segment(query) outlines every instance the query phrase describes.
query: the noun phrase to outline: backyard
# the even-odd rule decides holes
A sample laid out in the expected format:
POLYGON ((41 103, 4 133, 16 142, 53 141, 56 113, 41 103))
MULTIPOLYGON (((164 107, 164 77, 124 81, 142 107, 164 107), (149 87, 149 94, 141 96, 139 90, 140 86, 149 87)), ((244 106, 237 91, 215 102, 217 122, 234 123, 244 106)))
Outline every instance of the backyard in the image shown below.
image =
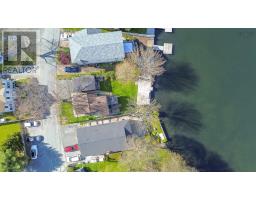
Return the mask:
POLYGON ((67 124, 76 123, 85 122, 90 120, 94 120, 97 118, 94 116, 89 116, 89 115, 87 116, 75 117, 73 113, 73 106, 71 102, 61 102, 61 123, 63 124, 67 124))
POLYGON ((125 83, 115 80, 111 80, 110 78, 100 82, 100 88, 102 91, 106 91, 111 92, 119 97, 118 99, 121 106, 120 108, 123 113, 125 110, 126 112, 129 101, 135 101, 137 96, 137 85, 133 82, 129 82, 125 83))

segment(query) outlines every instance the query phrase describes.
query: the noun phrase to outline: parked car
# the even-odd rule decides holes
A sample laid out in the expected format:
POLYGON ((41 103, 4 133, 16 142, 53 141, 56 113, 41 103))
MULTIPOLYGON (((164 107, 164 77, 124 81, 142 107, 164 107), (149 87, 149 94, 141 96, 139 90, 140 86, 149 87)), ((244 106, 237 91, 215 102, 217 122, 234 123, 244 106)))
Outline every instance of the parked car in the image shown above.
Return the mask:
POLYGON ((24 123, 24 126, 27 127, 36 127, 40 126, 40 122, 38 121, 28 121, 24 123))
POLYGON ((32 145, 31 148, 31 157, 33 160, 37 159, 38 155, 38 150, 37 145, 32 145))
POLYGON ((65 72, 70 73, 75 73, 80 72, 80 67, 78 66, 68 66, 70 67, 65 67, 64 70, 65 72))
POLYGON ((65 153, 66 152, 70 152, 79 150, 79 148, 78 144, 76 144, 72 146, 68 146, 64 148, 65 153))
POLYGON ((1 118, 0 121, 0 123, 2 123, 6 122, 6 119, 5 118, 1 118))
POLYGON ((76 155, 78 156, 70 157, 66 157, 67 162, 77 162, 81 160, 81 159, 80 155, 76 155))

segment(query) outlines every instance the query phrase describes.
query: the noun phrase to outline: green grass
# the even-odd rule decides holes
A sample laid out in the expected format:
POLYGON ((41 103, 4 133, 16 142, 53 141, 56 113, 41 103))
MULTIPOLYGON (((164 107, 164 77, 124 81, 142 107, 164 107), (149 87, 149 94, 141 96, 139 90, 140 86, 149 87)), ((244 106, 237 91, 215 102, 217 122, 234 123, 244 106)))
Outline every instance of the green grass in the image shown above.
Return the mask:
POLYGON ((71 32, 75 32, 85 29, 83 28, 63 28, 64 31, 71 32))
POLYGON ((125 83, 115 80, 112 80, 108 79, 106 80, 101 82, 100 85, 100 89, 104 91, 112 92, 115 95, 119 97, 119 102, 121 106, 121 111, 126 111, 129 100, 136 100, 137 96, 137 86, 135 83, 131 82, 125 83))
MULTIPOLYGON (((9 137, 18 132, 21 132, 21 127, 19 123, 11 123, 13 124, 1 125, 0 126, 0 145, 2 145, 9 137)), ((3 158, 3 156, 1 150, 0 151, 0 163, 2 162, 3 158)), ((0 164, 0 172, 3 171, 0 164)))
POLYGON ((88 115, 87 116, 75 117, 73 113, 73 106, 71 102, 62 102, 61 105, 61 117, 62 123, 66 124, 75 123, 85 122, 91 120, 97 119, 97 117, 88 115))
POLYGON ((159 141, 160 139, 162 143, 163 142, 167 142, 167 138, 166 138, 163 140, 161 140, 159 135, 160 134, 162 133, 165 134, 163 128, 162 130, 161 124, 159 118, 155 118, 155 119, 152 123, 152 127, 153 129, 151 133, 151 134, 155 136, 159 136, 159 141))
POLYGON ((103 69, 100 70, 92 72, 86 72, 76 73, 72 73, 57 75, 57 79, 60 80, 69 80, 82 76, 87 75, 102 76, 109 76, 107 75, 111 73, 109 72, 105 72, 105 70, 103 69))
POLYGON ((118 160, 119 160, 121 156, 121 152, 116 152, 118 153, 113 153, 109 155, 106 161, 94 163, 80 164, 79 164, 74 168, 84 168, 88 171, 93 172, 123 172, 127 171, 126 169, 122 167, 118 164, 118 160))
POLYGON ((0 125, 0 145, 4 143, 9 137, 15 133, 19 132, 21 131, 21 127, 19 123, 11 123, 13 124, 0 125))
POLYGON ((11 121, 17 120, 17 118, 12 114, 14 113, 8 112, 0 115, 0 119, 3 118, 5 118, 6 122, 11 121))

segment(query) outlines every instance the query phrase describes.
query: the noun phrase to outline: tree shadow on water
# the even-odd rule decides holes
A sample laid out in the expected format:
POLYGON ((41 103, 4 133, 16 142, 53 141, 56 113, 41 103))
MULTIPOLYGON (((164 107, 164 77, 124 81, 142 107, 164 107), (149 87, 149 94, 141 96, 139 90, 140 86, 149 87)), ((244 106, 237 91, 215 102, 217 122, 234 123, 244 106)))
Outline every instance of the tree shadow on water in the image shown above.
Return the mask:
POLYGON ((167 70, 158 80, 156 86, 158 88, 161 86, 162 89, 165 89, 169 91, 179 92, 183 92, 187 93, 195 90, 198 85, 199 81, 199 77, 193 68, 187 63, 181 63, 177 64, 175 63, 171 63, 171 66, 167 68, 167 70))
POLYGON ((193 106, 193 104, 182 102, 170 102, 170 103, 166 110, 165 111, 160 113, 160 117, 164 118, 168 118, 168 119, 170 123, 173 127, 176 130, 180 132, 193 133, 199 133, 201 130, 203 126, 201 113, 193 106))
POLYGON ((187 164, 195 168, 200 171, 207 172, 228 172, 233 171, 231 167, 217 154, 213 152, 207 150, 204 146, 204 145, 193 139, 182 135, 177 135, 177 134, 172 137, 172 139, 167 145, 169 149, 182 155, 185 160, 186 160, 187 164))

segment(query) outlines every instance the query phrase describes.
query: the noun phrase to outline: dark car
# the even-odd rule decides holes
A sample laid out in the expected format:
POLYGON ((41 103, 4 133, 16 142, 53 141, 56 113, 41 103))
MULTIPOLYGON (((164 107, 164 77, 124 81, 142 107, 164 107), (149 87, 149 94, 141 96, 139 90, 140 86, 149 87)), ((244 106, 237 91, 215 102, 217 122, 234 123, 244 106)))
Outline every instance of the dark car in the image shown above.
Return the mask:
POLYGON ((65 67, 64 71, 68 73, 75 73, 80 72, 80 67, 78 66, 68 66, 70 67, 65 67))
POLYGON ((78 144, 76 144, 72 146, 68 146, 64 148, 65 153, 66 152, 70 152, 79 150, 78 144))

